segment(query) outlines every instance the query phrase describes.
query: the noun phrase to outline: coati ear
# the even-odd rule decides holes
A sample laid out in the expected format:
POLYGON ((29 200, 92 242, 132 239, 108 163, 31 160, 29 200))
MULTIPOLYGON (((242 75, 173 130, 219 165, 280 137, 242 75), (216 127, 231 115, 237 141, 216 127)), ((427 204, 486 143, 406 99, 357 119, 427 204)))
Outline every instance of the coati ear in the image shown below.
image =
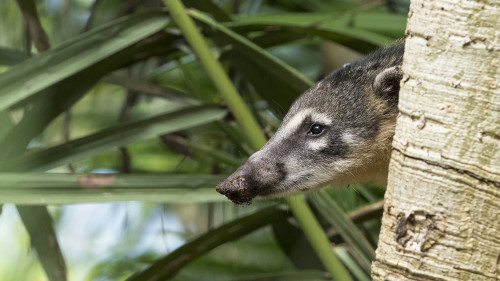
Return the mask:
POLYGON ((394 67, 387 68, 378 74, 375 78, 372 86, 374 93, 389 101, 393 101, 398 102, 398 95, 400 88, 400 81, 403 77, 403 73, 400 66, 392 66, 394 67))

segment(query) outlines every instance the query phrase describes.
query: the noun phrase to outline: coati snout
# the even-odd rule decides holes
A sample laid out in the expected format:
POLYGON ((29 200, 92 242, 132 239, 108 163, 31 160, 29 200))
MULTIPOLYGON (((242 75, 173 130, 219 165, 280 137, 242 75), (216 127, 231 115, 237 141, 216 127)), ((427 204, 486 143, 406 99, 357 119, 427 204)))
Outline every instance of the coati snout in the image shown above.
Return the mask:
POLYGON ((301 95, 292 105, 275 134, 262 148, 251 156, 248 161, 217 186, 217 191, 225 195, 236 204, 249 203, 257 196, 276 197, 300 193, 327 185, 345 185, 353 183, 370 183, 382 185, 386 184, 392 139, 396 120, 399 85, 402 75, 401 67, 404 50, 403 42, 380 50, 356 62, 350 63, 335 71, 301 95))
POLYGON ((227 196, 232 201, 237 204, 248 203, 255 197, 258 195, 263 196, 275 194, 275 189, 281 182, 285 180, 287 173, 284 167, 284 162, 274 161, 270 159, 259 159, 255 161, 248 161, 224 181, 217 186, 217 191, 227 196))

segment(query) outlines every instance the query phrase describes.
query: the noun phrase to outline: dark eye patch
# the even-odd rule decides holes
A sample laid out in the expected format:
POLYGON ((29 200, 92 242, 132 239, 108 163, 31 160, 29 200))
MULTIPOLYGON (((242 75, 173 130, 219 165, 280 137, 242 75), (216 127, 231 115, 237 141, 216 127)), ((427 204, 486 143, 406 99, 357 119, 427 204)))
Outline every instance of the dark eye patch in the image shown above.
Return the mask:
POLYGON ((320 151, 320 156, 328 158, 326 159, 331 159, 331 157, 338 158, 343 158, 347 157, 350 153, 350 148, 348 144, 343 141, 341 137, 342 135, 342 128, 333 124, 332 126, 328 128, 329 132, 328 140, 328 146, 320 151))

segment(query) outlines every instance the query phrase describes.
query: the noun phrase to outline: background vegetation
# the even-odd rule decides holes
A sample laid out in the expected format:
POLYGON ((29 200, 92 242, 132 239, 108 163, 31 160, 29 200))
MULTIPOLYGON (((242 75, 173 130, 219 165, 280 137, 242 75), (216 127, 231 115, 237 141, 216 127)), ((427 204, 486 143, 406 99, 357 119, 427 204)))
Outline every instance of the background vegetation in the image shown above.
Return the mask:
MULTIPOLYGON (((229 174, 251 154, 255 145, 230 110, 161 1, 45 1, 0 1, 0 202, 4 203, 0 217, 0 280, 141 280, 169 279, 176 280, 327 280, 331 279, 284 200, 260 200, 249 206, 235 206, 214 190, 216 183, 229 174)), ((270 136, 295 98, 315 81, 338 66, 403 36, 408 2, 403 1, 253 1, 183 1, 216 56, 265 134, 270 136)), ((307 199, 331 242, 335 253, 354 280, 368 280, 379 231, 383 191, 380 187, 352 186, 326 189, 319 194, 309 194, 307 199)))

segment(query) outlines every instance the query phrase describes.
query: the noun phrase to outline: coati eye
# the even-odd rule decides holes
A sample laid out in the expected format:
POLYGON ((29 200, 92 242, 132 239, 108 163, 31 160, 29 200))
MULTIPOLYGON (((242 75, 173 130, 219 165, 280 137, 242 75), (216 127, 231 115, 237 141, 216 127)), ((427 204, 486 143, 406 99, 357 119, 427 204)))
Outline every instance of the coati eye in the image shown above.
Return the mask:
POLYGON ((310 129, 308 133, 308 134, 316 136, 320 135, 324 130, 324 126, 319 124, 313 124, 313 125, 310 129))

